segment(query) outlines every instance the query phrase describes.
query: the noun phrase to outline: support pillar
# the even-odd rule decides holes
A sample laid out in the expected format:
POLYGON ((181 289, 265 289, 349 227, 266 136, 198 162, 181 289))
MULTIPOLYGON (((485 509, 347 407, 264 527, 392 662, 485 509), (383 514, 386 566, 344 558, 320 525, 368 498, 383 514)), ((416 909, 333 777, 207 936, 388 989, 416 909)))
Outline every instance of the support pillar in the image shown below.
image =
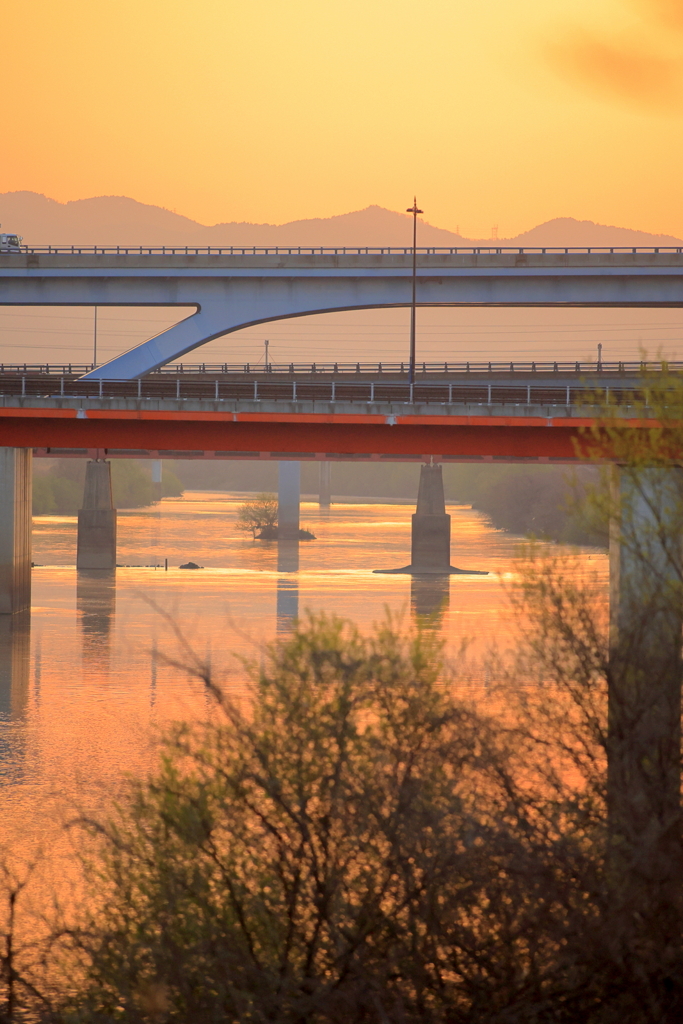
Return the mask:
POLYGON ((482 575, 488 574, 482 571, 458 569, 450 565, 450 537, 451 517, 445 511, 445 500, 441 465, 423 464, 421 468, 416 511, 412 516, 411 539, 411 564, 397 569, 378 569, 373 571, 380 573, 438 574, 445 575, 457 574, 482 575))
POLYGON ((321 461, 319 464, 319 506, 322 508, 330 508, 332 498, 331 489, 331 475, 332 463, 328 461, 321 461))
POLYGON ((162 460, 151 460, 151 475, 154 499, 157 502, 161 501, 162 495, 162 477, 163 465, 162 460))
POLYGON ((681 641, 683 626, 683 470, 676 468, 623 468, 615 468, 613 484, 614 514, 610 534, 610 605, 611 627, 608 681, 607 796, 614 884, 629 917, 656 921, 657 929, 676 931, 680 903, 679 880, 683 864, 681 833, 681 696, 682 678, 681 641))
POLYGON ((117 517, 116 510, 113 506, 111 478, 111 463, 101 460, 87 462, 84 492, 83 507, 78 514, 77 570, 113 570, 116 565, 116 537, 117 517))
POLYGON ((411 563, 415 571, 436 572, 450 572, 450 543, 451 517, 445 511, 445 500, 441 465, 430 465, 422 464, 421 469, 416 510, 412 517, 411 536, 411 563))
POLYGON ((300 463, 296 461, 283 461, 278 463, 278 538, 283 539, 298 539, 299 533, 300 487, 300 463))
POLYGON ((0 614, 12 614, 30 609, 31 597, 31 542, 32 520, 32 449, 1 447, 0 452, 0 614))

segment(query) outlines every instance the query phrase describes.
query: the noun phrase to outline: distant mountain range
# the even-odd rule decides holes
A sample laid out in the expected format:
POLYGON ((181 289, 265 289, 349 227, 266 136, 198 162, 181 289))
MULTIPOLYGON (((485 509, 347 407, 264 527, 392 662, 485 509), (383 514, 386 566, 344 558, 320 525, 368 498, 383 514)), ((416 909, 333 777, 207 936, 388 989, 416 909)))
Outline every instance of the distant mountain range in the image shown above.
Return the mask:
MULTIPOLYGON (((163 208, 138 202, 126 197, 106 196, 61 203, 35 192, 21 191, 0 194, 0 223, 5 229, 22 235, 26 244, 253 246, 272 245, 297 246, 402 246, 411 244, 410 216, 374 205, 362 210, 331 217, 300 220, 278 225, 243 222, 230 222, 207 226, 163 208)), ((663 246, 683 244, 679 238, 563 217, 550 220, 516 236, 498 240, 497 244, 523 247, 566 246, 663 246)), ((491 245, 491 239, 471 239, 421 221, 418 243, 424 246, 450 246, 491 245)))

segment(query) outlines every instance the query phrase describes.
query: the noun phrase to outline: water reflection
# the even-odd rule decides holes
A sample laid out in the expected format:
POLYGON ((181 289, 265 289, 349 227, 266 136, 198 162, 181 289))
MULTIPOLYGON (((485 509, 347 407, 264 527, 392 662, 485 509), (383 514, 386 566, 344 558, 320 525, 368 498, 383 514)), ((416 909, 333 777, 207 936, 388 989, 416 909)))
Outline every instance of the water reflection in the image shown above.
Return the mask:
POLYGON ((95 665, 99 670, 109 665, 110 645, 116 600, 116 573, 108 570, 80 570, 77 577, 77 609, 80 621, 83 661, 95 665))
POLYGON ((30 611, 12 615, 0 615, 0 722, 15 721, 24 717, 28 700, 30 659, 30 611))
POLYGON ((30 610, 13 615, 0 615, 0 782, 19 782, 23 776, 25 760, 25 737, 24 724, 28 705, 30 662, 30 610))
MULTIPOLYGON (((483 515, 466 506, 448 506, 463 564, 481 565, 490 575, 452 577, 452 598, 448 604, 448 582, 438 573, 429 577, 373 574, 377 564, 402 565, 410 547, 412 504, 337 503, 322 512, 315 501, 304 505, 305 522, 318 539, 309 543, 254 543, 235 527, 237 512, 246 495, 188 491, 183 498, 164 499, 158 507, 122 512, 118 560, 128 567, 116 571, 116 594, 112 575, 75 573, 76 523, 74 518, 44 517, 35 520, 33 588, 32 673, 29 706, 16 722, 0 722, 6 741, 11 731, 20 777, 35 780, 35 791, 10 794, 11 786, 4 786, 0 806, 0 842, 9 822, 31 829, 46 821, 38 797, 58 780, 63 793, 81 795, 84 789, 116 781, 121 771, 146 771, 152 725, 206 715, 206 690, 166 663, 168 658, 186 659, 160 609, 181 627, 191 646, 203 658, 209 646, 215 666, 237 697, 246 699, 248 690, 238 657, 249 658, 276 634, 287 636, 298 613, 308 608, 352 619, 365 631, 384 618, 386 608, 399 615, 408 607, 419 618, 434 615, 448 655, 458 653, 463 638, 472 638, 472 656, 484 655, 490 642, 511 646, 515 636, 502 579, 512 587, 519 539, 494 530, 483 515), (160 552, 174 567, 190 558, 207 568, 200 572, 132 567, 150 561, 150 534, 160 526, 160 552)), ((576 580, 598 571, 603 594, 607 594, 608 556, 584 549, 576 552, 576 580)), ((21 685, 14 686, 15 707, 21 707, 21 685)), ((553 555, 567 550, 554 545, 553 555)))
POLYGON ((430 618, 435 626, 440 624, 449 607, 450 593, 450 576, 446 575, 440 576, 430 574, 428 575, 412 575, 411 580, 411 609, 417 620, 430 618))
POLYGON ((298 579, 299 565, 299 538, 278 538, 277 569, 279 573, 298 574, 292 577, 279 577, 277 583, 277 633, 285 633, 290 631, 294 620, 299 616, 299 583, 298 579))

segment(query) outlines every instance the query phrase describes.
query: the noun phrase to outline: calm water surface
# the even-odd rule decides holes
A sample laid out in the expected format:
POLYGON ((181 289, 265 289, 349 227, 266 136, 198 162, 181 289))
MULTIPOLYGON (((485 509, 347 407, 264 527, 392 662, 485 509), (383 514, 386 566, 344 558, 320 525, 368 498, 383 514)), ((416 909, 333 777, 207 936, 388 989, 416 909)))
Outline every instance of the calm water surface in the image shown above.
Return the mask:
MULTIPOLYGON (((515 628, 508 614, 504 583, 514 583, 519 539, 493 529, 484 517, 467 507, 451 506, 453 565, 489 571, 487 576, 459 576, 437 582, 373 574, 373 569, 402 566, 409 562, 411 504, 336 504, 328 511, 304 502, 301 519, 318 537, 293 551, 254 541, 236 530, 236 507, 245 496, 187 491, 182 499, 167 499, 153 508, 118 512, 118 568, 114 577, 75 573, 76 519, 43 516, 34 520, 33 606, 30 623, 0 623, 0 839, 49 842, 55 826, 57 802, 79 804, 94 793, 109 792, 124 772, 140 772, 149 762, 157 727, 172 719, 205 715, 209 706, 202 686, 165 659, 187 660, 174 629, 178 628, 197 657, 210 660, 224 686, 236 693, 244 691, 244 673, 239 658, 258 658, 261 644, 288 630, 297 611, 324 610, 355 619, 363 629, 382 618, 386 609, 409 616, 442 606, 438 626, 451 652, 467 637, 482 651, 488 643, 511 644, 515 628), (195 572, 176 568, 189 559, 205 567, 195 572)), ((606 587, 607 558, 593 549, 578 549, 576 572, 595 572, 606 587)))

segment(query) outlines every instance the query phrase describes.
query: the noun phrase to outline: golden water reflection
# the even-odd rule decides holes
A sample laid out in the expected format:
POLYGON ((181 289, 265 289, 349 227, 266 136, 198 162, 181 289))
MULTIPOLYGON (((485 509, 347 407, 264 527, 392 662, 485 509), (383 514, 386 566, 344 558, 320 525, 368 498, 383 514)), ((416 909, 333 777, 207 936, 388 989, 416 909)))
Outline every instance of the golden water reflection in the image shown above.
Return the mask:
MULTIPOLYGON (((198 658, 212 663, 223 686, 236 695, 244 691, 244 671, 239 658, 258 659, 261 644, 287 632, 298 613, 323 610, 356 620, 363 629, 382 618, 386 611, 427 619, 445 640, 447 651, 455 652, 466 637, 482 652, 492 641, 504 646, 513 642, 514 627, 508 612, 504 584, 514 581, 519 539, 494 530, 483 516, 464 506, 452 506, 452 562, 488 570, 489 576, 414 577, 373 574, 375 568, 409 562, 411 504, 336 504, 329 510, 304 502, 301 521, 318 539, 293 547, 253 541, 236 530, 236 508, 244 496, 190 491, 182 499, 166 499, 155 508, 119 512, 117 573, 75 573, 76 520, 68 517, 39 517, 34 524, 33 608, 30 622, 3 623, 0 633, 0 838, 45 838, 50 834, 58 801, 78 803, 94 792, 108 792, 124 772, 139 772, 149 765, 156 727, 174 718, 204 716, 210 704, 203 685, 167 661, 184 657, 173 629, 177 627, 198 658), (195 571, 176 568, 188 560, 205 568, 195 571)), ((607 558, 593 549, 579 549, 575 571, 596 574, 606 592, 607 558)), ((480 698, 487 700, 483 679, 480 698)))

